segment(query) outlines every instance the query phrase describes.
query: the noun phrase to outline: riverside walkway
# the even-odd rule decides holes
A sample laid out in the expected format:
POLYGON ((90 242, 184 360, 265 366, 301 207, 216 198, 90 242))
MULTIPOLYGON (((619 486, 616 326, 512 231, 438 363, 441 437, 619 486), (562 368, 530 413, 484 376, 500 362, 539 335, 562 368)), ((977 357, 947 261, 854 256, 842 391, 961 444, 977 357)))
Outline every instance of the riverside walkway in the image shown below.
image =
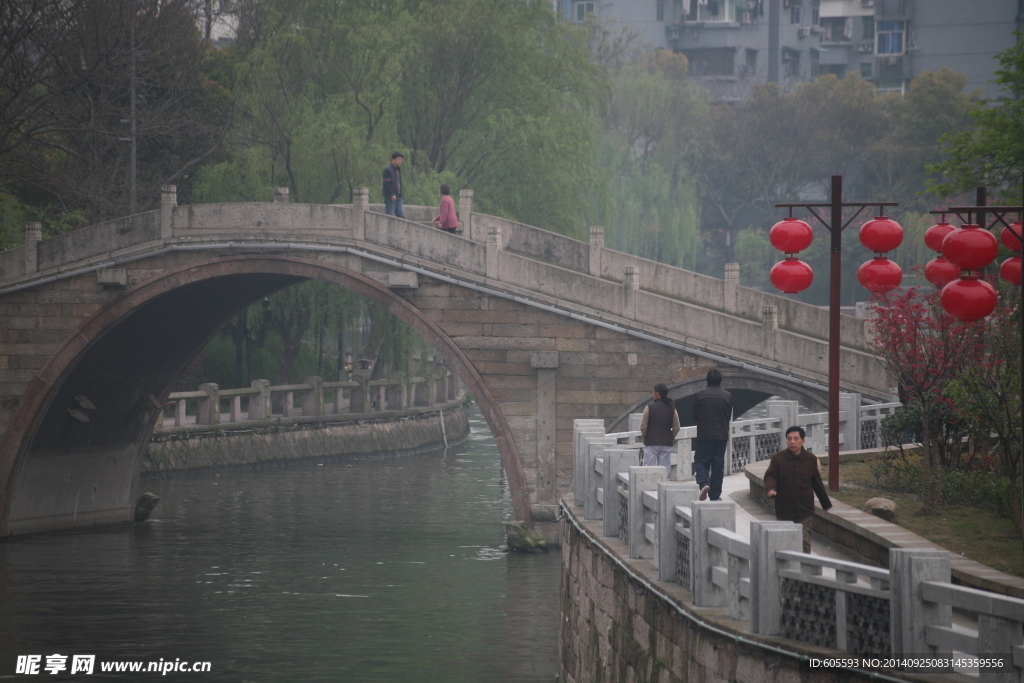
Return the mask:
MULTIPOLYGON (((855 681, 866 680, 1021 681, 1024 677, 1024 599, 1009 596, 1024 588, 1024 582, 978 565, 961 564, 954 577, 950 553, 912 534, 835 501, 833 511, 816 510, 815 531, 834 524, 846 530, 863 525, 861 539, 887 537, 892 541, 880 562, 865 563, 859 553, 814 539, 811 554, 803 554, 801 526, 776 520, 757 501, 763 459, 747 464, 744 471, 726 477, 721 501, 699 501, 697 484, 689 478, 689 434, 677 439, 671 478, 663 467, 637 467, 639 432, 609 433, 578 420, 576 443, 578 453, 574 491, 562 500, 566 523, 563 539, 563 611, 559 638, 563 680, 700 680, 855 681)), ((736 458, 734 423, 730 460, 736 458)), ((769 426, 764 436, 778 437, 769 426)))

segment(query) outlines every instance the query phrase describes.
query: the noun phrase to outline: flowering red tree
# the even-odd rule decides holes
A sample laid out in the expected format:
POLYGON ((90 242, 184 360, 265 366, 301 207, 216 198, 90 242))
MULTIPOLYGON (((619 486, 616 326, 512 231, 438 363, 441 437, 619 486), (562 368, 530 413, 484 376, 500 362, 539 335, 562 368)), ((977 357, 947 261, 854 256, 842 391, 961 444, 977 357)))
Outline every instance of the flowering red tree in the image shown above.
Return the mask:
POLYGON ((985 326, 983 322, 966 323, 957 320, 942 310, 937 290, 929 290, 923 293, 917 288, 877 295, 874 307, 875 346, 890 372, 902 386, 907 396, 920 402, 922 412, 924 489, 921 493, 924 512, 933 512, 942 501, 940 453, 935 443, 940 427, 935 408, 938 403, 949 400, 945 396, 947 386, 984 355, 983 337, 985 326))
MULTIPOLYGON (((1000 294, 998 307, 984 322, 985 354, 967 368, 951 384, 947 391, 960 415, 966 422, 978 442, 986 445, 987 453, 982 457, 988 469, 996 469, 1013 481, 1018 477, 1021 457, 1021 377, 1020 364, 1021 336, 1018 301, 1018 296, 1008 296, 1000 294)), ((1018 527, 1022 527, 1020 493, 1019 486, 1014 486, 1013 518, 1018 527)))

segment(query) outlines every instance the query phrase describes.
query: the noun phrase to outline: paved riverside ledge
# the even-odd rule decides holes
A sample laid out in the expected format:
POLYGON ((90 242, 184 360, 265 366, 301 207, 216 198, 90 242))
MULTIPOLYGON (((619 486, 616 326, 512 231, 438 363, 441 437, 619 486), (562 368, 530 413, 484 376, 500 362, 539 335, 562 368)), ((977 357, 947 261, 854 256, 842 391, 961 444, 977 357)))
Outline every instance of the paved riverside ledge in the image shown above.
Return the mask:
MULTIPOLYGON (((833 499, 833 508, 827 512, 816 506, 815 531, 833 540, 849 558, 862 562, 866 561, 884 567, 888 566, 889 548, 905 548, 946 550, 940 546, 896 524, 888 522, 854 507, 833 499)), ((950 551, 951 572, 954 583, 1024 599, 1024 578, 1012 576, 950 551)), ((758 519, 774 519, 774 514, 770 512, 763 494, 763 476, 770 462, 766 460, 746 465, 744 474, 728 477, 731 491, 740 492, 745 485, 749 486, 748 496, 752 507, 756 505, 766 513, 758 519)), ((741 510, 737 508, 737 529, 748 526, 739 524, 741 510)), ((812 550, 823 546, 820 542, 812 541, 812 550)), ((827 456, 820 456, 823 466, 827 461, 827 456)))
MULTIPOLYGON (((561 502, 566 515, 563 532, 561 610, 559 621, 560 683, 580 683, 592 681, 663 681, 807 683, 811 682, 910 681, 965 682, 978 679, 957 673, 913 674, 897 671, 869 671, 847 668, 812 668, 809 660, 852 657, 845 653, 784 638, 752 633, 749 621, 729 619, 728 609, 694 606, 692 592, 676 582, 661 582, 651 560, 629 558, 629 545, 618 538, 603 536, 601 520, 587 520, 570 492, 561 502)), ((736 511, 737 533, 749 534, 748 520, 768 516, 739 506, 736 511)), ((749 495, 743 488, 741 474, 729 477, 724 493, 749 502, 749 495)), ((815 554, 824 547, 815 542, 815 554)))

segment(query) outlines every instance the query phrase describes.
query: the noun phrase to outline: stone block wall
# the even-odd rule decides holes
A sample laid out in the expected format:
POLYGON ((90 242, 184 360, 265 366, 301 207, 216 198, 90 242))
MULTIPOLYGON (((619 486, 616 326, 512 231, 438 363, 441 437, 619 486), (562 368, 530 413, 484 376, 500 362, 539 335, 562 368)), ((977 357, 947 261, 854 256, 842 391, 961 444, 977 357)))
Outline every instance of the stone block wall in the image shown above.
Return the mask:
POLYGON ((280 419, 212 426, 208 428, 177 428, 157 431, 145 449, 142 478, 156 478, 177 470, 189 470, 218 467, 271 467, 292 460, 327 457, 357 457, 384 454, 410 454, 443 446, 446 435, 450 445, 464 439, 469 432, 468 411, 462 399, 446 406, 444 410, 444 435, 437 410, 420 409, 409 413, 377 413, 372 420, 362 416, 329 416, 317 418, 280 419))

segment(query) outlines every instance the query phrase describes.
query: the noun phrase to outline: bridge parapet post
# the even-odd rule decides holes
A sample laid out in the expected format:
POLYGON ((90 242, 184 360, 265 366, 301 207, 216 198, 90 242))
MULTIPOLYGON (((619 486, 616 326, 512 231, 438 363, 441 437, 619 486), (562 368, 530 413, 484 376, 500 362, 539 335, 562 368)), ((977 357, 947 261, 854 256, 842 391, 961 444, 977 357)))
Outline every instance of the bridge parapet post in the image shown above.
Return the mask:
POLYGON ((934 654, 938 649, 929 642, 928 632, 937 627, 951 630, 952 609, 949 604, 925 601, 921 595, 921 583, 926 582, 951 583, 951 568, 949 551, 936 549, 891 548, 889 552, 890 586, 892 604, 890 613, 891 647, 893 653, 913 653, 923 655, 934 654))
POLYGON ((676 528, 675 506, 690 507, 699 497, 699 490, 695 482, 677 482, 665 481, 657 483, 658 502, 657 525, 657 552, 659 580, 676 582, 677 576, 678 535, 676 528))
POLYGON ((205 383, 200 385, 198 390, 206 395, 198 400, 197 420, 197 424, 212 425, 220 424, 220 403, 219 386, 215 383, 205 383))
POLYGON ((303 394, 302 413, 303 416, 320 416, 324 415, 323 379, 320 377, 310 376, 303 379, 303 384, 308 384, 312 388, 303 394))
POLYGON ((602 265, 602 255, 604 247, 604 228, 601 226, 590 226, 590 233, 589 256, 589 275, 596 277, 601 277, 602 265))
POLYGON ((791 521, 753 521, 750 527, 751 630, 762 635, 778 635, 782 633, 781 585, 780 568, 787 568, 789 563, 781 563, 776 558, 776 551, 791 551, 798 552, 802 550, 802 528, 791 521))
POLYGON ((775 360, 776 356, 776 341, 778 326, 778 307, 775 305, 766 305, 762 307, 762 356, 766 359, 771 360, 775 360))
POLYGON ((635 319, 635 305, 636 295, 639 290, 640 270, 638 266, 624 266, 623 296, 623 317, 635 319))
POLYGON ((483 241, 482 236, 478 235, 474 232, 474 223, 473 218, 474 206, 474 191, 471 189, 461 189, 459 192, 459 203, 458 212, 459 222, 462 226, 463 234, 473 240, 479 242, 483 241))
POLYGON ((697 501, 692 503, 693 519, 691 546, 692 568, 692 591, 694 604, 703 607, 726 607, 727 597, 726 592, 716 589, 713 578, 713 567, 728 564, 727 553, 710 543, 708 539, 709 530, 713 527, 720 527, 735 532, 735 503, 720 501, 697 501))
POLYGON ((265 379, 256 379, 251 382, 251 388, 257 389, 260 393, 249 397, 249 410, 248 414, 250 420, 257 420, 270 419, 271 415, 271 401, 270 382, 265 379))
POLYGON ((367 402, 368 390, 366 378, 353 372, 353 381, 357 382, 358 386, 351 389, 350 394, 349 409, 349 413, 361 413, 365 411, 365 406, 367 402))
MULTIPOLYGON (((799 403, 796 401, 778 399, 780 400, 770 400, 765 403, 767 412, 767 417, 772 418, 776 418, 780 420, 780 429, 785 430, 792 426, 797 426, 799 417, 799 403)), ((785 444, 784 439, 780 444, 780 450, 785 444)))
POLYGON ((486 254, 486 277, 492 279, 498 279, 499 253, 503 248, 502 237, 502 230, 500 226, 489 226, 487 231, 486 254))
POLYGON ((432 384, 435 403, 442 404, 446 401, 447 393, 447 368, 445 367, 442 359, 435 357, 432 374, 434 379, 432 384))
POLYGON ((24 225, 25 243, 25 273, 35 273, 38 269, 38 245, 42 238, 42 224, 39 222, 29 222, 24 225))
POLYGON ((173 214, 174 208, 177 204, 176 185, 161 185, 160 231, 162 239, 170 239, 173 235, 173 214))
POLYGON ((725 275, 723 283, 723 306, 726 311, 733 313, 737 312, 739 277, 739 263, 725 263, 725 275))
POLYGON ((353 239, 358 240, 365 240, 365 216, 369 203, 369 189, 365 187, 356 187, 353 192, 353 222, 352 229, 353 239))
POLYGON ((652 523, 656 529, 656 523, 657 503, 652 508, 645 503, 645 497, 649 497, 650 491, 658 491, 658 484, 666 480, 667 474, 664 466, 629 466, 628 522, 629 526, 629 557, 636 559, 657 559, 657 550, 652 540, 648 537, 647 526, 652 523))

